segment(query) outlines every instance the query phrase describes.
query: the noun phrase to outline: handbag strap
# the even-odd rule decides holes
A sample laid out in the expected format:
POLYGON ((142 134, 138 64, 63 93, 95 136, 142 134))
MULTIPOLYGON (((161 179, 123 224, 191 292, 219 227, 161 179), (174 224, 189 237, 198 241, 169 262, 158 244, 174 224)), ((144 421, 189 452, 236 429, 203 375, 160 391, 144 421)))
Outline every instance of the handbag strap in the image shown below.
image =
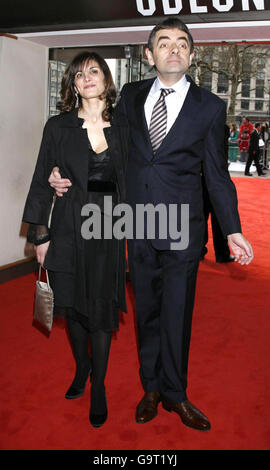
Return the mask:
MULTIPOLYGON (((46 272, 47 283, 50 289, 49 277, 48 276, 48 271, 44 268, 46 272)), ((40 264, 39 266, 39 276, 38 280, 40 281, 41 275, 41 270, 42 266, 40 264)))

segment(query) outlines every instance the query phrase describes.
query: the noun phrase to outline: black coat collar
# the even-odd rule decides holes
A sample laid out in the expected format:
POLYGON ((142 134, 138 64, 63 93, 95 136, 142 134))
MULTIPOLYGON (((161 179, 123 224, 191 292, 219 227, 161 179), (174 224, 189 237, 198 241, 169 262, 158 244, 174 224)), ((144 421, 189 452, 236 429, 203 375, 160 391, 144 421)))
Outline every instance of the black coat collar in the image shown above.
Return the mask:
POLYGON ((72 110, 72 111, 59 114, 58 118, 60 122, 60 127, 67 128, 77 128, 82 127, 84 120, 78 117, 78 108, 76 108, 72 110))
MULTIPOLYGON (((78 116, 78 108, 76 108, 71 111, 57 115, 60 121, 60 127, 63 128, 82 128, 84 121, 85 120, 79 117, 78 116)), ((111 125, 112 127, 116 126, 127 127, 127 121, 121 117, 116 119, 115 120, 113 116, 111 120, 111 125)))

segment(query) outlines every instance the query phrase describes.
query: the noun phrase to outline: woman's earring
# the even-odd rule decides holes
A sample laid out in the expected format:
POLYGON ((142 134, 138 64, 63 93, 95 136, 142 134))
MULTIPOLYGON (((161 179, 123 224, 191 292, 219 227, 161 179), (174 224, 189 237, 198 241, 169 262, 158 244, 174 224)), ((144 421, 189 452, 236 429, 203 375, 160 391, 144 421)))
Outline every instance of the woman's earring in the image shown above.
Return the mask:
POLYGON ((79 99, 78 94, 79 93, 75 92, 76 100, 75 106, 76 108, 79 107, 79 99))

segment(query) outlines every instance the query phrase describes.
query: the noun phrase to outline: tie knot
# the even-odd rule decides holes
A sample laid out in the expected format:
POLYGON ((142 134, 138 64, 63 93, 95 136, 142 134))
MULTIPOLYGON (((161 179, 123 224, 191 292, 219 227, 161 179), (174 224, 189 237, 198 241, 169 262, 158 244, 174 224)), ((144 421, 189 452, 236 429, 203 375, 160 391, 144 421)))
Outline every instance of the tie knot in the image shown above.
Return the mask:
POLYGON ((165 98, 165 97, 171 93, 175 92, 175 90, 170 88, 166 89, 163 89, 162 87, 161 92, 161 96, 165 98))

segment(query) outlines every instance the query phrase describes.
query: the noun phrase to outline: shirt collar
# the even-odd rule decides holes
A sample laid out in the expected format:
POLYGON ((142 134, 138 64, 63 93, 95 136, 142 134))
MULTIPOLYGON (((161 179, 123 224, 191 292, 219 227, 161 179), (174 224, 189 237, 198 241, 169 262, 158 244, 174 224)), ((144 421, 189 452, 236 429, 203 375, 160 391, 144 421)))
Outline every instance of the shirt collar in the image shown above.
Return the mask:
POLYGON ((171 86, 169 87, 161 82, 161 81, 158 76, 153 84, 151 91, 151 93, 152 95, 159 94, 161 88, 169 88, 175 90, 175 92, 179 93, 180 94, 186 87, 188 83, 185 74, 180 80, 171 86))

